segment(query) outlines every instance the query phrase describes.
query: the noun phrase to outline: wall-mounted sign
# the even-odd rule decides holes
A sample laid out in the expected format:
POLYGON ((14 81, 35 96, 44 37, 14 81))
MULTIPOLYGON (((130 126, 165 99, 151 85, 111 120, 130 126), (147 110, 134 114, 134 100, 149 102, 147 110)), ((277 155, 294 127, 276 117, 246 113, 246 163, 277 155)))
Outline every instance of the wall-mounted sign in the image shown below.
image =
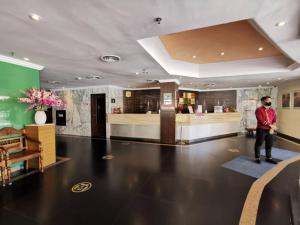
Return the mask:
POLYGON ((161 110, 175 110, 175 105, 171 104, 166 104, 168 105, 161 105, 161 110))
POLYGON ((66 126, 66 111, 64 110, 56 110, 56 125, 61 126, 66 126))
POLYGON ((126 91, 125 94, 126 97, 131 97, 131 91, 126 91))
POLYGON ((172 93, 164 93, 163 96, 163 105, 172 105, 172 93))

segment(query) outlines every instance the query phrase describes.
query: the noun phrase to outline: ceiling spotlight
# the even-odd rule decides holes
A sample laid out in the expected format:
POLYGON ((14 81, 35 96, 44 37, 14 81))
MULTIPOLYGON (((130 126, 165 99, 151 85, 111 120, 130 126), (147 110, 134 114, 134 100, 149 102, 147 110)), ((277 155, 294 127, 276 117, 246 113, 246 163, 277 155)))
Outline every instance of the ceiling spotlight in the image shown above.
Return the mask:
POLYGON ((26 57, 22 58, 26 61, 29 61, 29 58, 26 57))
POLYGON ((196 59, 196 55, 193 55, 193 59, 196 59))
POLYGON ((223 56, 225 55, 225 52, 221 52, 220 55, 223 56))
POLYGON ((160 24, 162 20, 162 18, 160 17, 158 17, 154 20, 159 24, 160 24))
POLYGON ((80 77, 76 77, 75 80, 82 80, 84 78, 80 77))
POLYGON ((275 24, 277 27, 281 27, 285 25, 286 25, 286 21, 281 21, 275 24))
POLYGON ((139 75, 139 72, 135 72, 136 75, 139 75))
POLYGON ((29 16, 29 18, 35 21, 38 21, 42 18, 40 16, 34 13, 31 13, 29 16))
POLYGON ((258 49, 259 51, 263 51, 264 48, 263 47, 259 47, 258 49))

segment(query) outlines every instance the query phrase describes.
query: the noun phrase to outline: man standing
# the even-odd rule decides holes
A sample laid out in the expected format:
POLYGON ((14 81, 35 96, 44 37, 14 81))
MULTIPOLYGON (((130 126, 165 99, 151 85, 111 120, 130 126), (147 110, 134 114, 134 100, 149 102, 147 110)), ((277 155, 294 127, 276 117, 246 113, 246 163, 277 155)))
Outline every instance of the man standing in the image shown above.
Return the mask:
POLYGON ((278 164, 277 163, 276 161, 272 159, 272 154, 271 154, 273 142, 273 134, 275 129, 276 131, 276 115, 275 111, 271 106, 271 98, 270 96, 266 96, 261 98, 261 100, 262 106, 256 109, 255 114, 256 114, 257 122, 256 136, 255 149, 255 159, 257 163, 260 163, 260 149, 264 141, 265 141, 266 158, 266 161, 274 164, 278 164))

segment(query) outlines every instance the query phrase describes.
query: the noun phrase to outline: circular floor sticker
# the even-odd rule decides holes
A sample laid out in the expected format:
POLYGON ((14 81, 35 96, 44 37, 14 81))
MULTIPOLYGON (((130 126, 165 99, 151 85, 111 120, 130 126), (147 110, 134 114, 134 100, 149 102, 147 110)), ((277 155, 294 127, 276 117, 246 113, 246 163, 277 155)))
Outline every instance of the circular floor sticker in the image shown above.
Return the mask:
POLYGON ((112 155, 106 155, 101 158, 104 160, 110 160, 114 158, 114 156, 112 155))
POLYGON ((75 193, 80 193, 88 191, 92 186, 93 185, 89 182, 81 182, 77 184, 72 187, 72 192, 75 193))

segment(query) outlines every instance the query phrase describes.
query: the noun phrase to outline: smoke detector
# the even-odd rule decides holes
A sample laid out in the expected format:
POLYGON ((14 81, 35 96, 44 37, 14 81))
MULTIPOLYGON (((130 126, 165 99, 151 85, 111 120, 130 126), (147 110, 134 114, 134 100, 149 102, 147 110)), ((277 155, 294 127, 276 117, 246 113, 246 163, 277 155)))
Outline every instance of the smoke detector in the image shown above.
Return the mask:
POLYGON ((100 57, 100 60, 104 62, 110 63, 119 62, 121 58, 119 56, 115 55, 104 55, 100 57))

